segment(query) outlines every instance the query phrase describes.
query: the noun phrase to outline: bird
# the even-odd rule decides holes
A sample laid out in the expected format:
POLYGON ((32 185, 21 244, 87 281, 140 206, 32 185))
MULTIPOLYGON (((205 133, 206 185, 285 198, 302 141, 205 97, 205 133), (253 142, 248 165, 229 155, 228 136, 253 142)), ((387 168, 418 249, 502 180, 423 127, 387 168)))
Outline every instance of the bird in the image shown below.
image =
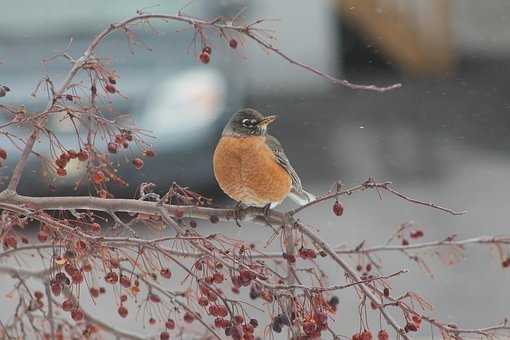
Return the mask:
POLYGON ((267 133, 268 125, 272 123, 277 119, 276 115, 265 116, 257 110, 250 108, 244 108, 233 114, 224 128, 213 155, 213 170, 215 178, 223 192, 235 201, 242 205, 272 209, 281 203, 288 197, 301 206, 315 200, 315 196, 303 189, 301 181, 286 155, 280 142, 274 137, 267 133))

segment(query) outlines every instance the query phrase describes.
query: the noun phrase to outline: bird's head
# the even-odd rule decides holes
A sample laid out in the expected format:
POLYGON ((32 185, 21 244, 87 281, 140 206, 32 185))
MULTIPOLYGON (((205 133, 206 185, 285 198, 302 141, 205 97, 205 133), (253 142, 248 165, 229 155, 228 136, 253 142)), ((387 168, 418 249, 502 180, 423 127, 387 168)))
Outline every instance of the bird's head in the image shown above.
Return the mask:
POLYGON ((235 113, 228 122, 223 131, 223 135, 246 136, 263 136, 266 134, 268 125, 276 120, 277 116, 275 115, 265 116, 256 110, 249 108, 244 108, 235 113))

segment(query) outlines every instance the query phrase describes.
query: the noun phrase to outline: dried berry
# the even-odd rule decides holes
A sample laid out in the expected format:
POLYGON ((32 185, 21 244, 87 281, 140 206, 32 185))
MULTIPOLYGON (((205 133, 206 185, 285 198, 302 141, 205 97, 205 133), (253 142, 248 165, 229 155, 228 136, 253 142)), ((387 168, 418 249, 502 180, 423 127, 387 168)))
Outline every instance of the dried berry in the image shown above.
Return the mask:
POLYGON ((7 158, 7 152, 2 148, 0 148, 0 158, 4 160, 7 158))
POLYGON ((79 160, 82 161, 86 161, 89 157, 88 151, 82 149, 78 152, 78 156, 77 154, 79 160))
POLYGON ((143 152, 144 156, 149 157, 153 157, 155 156, 155 152, 151 149, 145 149, 143 152))
POLYGON ((111 93, 112 94, 116 93, 116 91, 117 91, 115 86, 111 84, 106 84, 105 88, 107 92, 111 93))
POLYGON ((229 40, 229 44, 230 48, 235 49, 237 48, 238 43, 236 39, 233 38, 229 40))
POLYGON ((339 201, 335 201, 335 202, 332 209, 334 214, 337 216, 341 216, 342 215, 344 211, 344 207, 342 203, 339 201))

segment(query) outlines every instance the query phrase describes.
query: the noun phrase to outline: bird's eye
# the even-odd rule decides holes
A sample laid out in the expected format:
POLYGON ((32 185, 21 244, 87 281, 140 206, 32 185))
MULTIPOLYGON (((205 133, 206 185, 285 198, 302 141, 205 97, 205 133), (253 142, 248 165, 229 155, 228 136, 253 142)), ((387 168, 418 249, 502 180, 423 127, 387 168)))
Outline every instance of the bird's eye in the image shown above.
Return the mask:
POLYGON ((242 121, 242 125, 245 127, 249 128, 253 128, 255 126, 256 122, 256 120, 252 119, 243 119, 242 121))

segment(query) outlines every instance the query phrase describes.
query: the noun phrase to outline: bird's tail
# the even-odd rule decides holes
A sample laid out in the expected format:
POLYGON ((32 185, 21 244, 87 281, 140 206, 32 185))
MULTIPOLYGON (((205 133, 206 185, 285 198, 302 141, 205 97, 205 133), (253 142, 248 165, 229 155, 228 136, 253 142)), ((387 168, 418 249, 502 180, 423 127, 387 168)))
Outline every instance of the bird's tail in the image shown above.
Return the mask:
POLYGON ((295 202, 300 205, 304 205, 313 201, 316 199, 316 196, 304 190, 297 190, 293 187, 291 191, 289 194, 289 198, 293 200, 295 202))

